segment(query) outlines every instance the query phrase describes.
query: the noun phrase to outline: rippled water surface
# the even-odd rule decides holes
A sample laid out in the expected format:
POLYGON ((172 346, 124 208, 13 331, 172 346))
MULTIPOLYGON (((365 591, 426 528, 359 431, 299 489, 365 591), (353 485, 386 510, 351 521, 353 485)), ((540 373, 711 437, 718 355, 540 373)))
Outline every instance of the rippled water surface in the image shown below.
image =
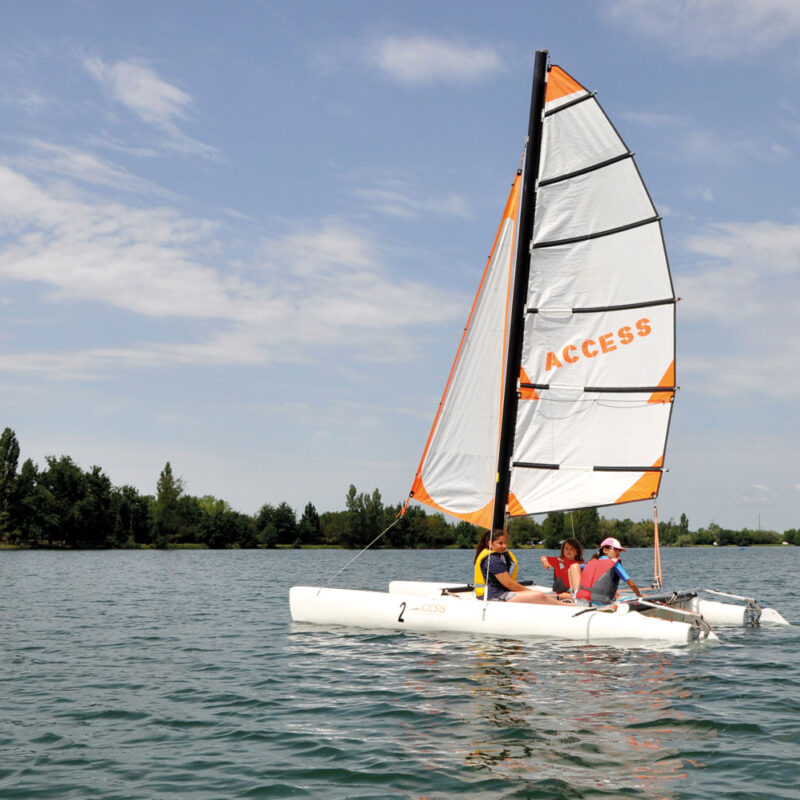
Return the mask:
MULTIPOLYGON (((665 579, 681 586, 717 586, 760 597, 783 612, 794 627, 720 630, 722 642, 670 649, 634 648, 322 628, 290 622, 288 586, 323 582, 353 555, 344 551, 0 552, 0 797, 5 798, 474 798, 797 798, 800 756, 800 615, 789 592, 800 584, 800 548, 665 550, 663 556, 665 579)), ((335 581, 338 586, 385 589, 390 579, 468 580, 472 555, 466 551, 377 551, 364 554, 335 581)), ((625 565, 640 585, 650 582, 652 550, 626 553, 625 565)), ((521 577, 543 577, 536 551, 520 551, 521 577)))

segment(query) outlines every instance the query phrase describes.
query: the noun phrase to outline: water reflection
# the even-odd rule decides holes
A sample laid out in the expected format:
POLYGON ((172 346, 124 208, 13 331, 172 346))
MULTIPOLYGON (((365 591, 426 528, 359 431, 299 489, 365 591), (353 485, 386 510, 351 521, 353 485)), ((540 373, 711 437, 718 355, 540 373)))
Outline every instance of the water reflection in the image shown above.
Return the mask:
POLYGON ((679 728, 683 715, 672 706, 674 697, 687 695, 679 684, 669 653, 586 647, 541 647, 504 642, 474 649, 474 668, 479 687, 474 693, 476 718, 484 722, 474 727, 474 747, 464 760, 467 765, 534 782, 547 781, 584 792, 613 791, 671 799, 686 775, 679 744, 687 733, 679 728))
POLYGON ((313 634, 303 626, 293 626, 290 641, 295 656, 326 661, 324 684, 329 711, 336 711, 338 723, 348 726, 342 715, 356 711, 359 732, 376 752, 394 752, 422 785, 418 797, 439 798, 460 790, 472 798, 505 797, 581 798, 586 797, 649 797, 670 800, 677 797, 690 768, 704 766, 681 755, 704 749, 702 742, 717 734, 688 720, 674 704, 691 696, 673 665, 680 656, 671 650, 628 649, 530 641, 492 640, 477 644, 468 638, 370 632, 313 634))

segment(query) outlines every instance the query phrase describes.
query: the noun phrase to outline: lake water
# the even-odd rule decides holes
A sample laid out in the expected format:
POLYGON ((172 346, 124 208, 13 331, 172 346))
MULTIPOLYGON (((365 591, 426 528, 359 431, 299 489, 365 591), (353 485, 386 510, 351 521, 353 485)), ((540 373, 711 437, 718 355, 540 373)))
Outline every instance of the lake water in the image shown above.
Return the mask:
MULTIPOLYGON (((720 630, 722 642, 670 649, 638 648, 320 628, 290 622, 288 586, 323 582, 354 554, 346 551, 204 551, 0 552, 0 798, 208 799, 233 798, 548 798, 738 798, 750 800, 798 797, 800 753, 800 618, 794 596, 800 580, 800 548, 668 549, 663 552, 665 581, 687 587, 704 585, 753 594, 779 609, 794 627, 720 630)), ((335 580, 339 586, 385 589, 390 579, 469 580, 470 551, 369 551, 335 580)), ((627 552, 624 563, 635 580, 646 586, 652 573, 652 550, 627 552)), ((544 578, 537 551, 519 551, 521 578, 544 578)))

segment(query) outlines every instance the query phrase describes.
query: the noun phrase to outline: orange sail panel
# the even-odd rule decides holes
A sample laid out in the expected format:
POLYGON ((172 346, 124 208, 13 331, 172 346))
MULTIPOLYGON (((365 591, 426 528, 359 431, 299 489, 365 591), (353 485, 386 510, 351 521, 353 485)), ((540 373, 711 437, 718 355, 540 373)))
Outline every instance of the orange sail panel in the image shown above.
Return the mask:
POLYGON ((548 77, 545 99, 545 103, 550 103, 566 96, 585 90, 575 79, 555 64, 551 68, 548 77))
POLYGON ((521 180, 519 174, 513 183, 498 232, 478 289, 411 491, 412 498, 452 515, 485 527, 490 527, 496 477, 496 465, 506 353, 508 303, 516 240, 516 226, 521 180))

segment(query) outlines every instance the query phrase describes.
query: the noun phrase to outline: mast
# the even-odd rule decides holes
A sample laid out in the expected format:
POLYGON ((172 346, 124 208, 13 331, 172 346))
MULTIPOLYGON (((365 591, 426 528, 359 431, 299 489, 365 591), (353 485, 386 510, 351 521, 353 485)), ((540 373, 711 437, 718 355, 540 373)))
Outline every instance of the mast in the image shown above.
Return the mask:
POLYGON ((514 272, 514 285, 509 327, 509 338, 503 398, 497 468, 497 478, 493 509, 492 530, 503 527, 507 507, 511 472, 510 465, 513 449, 518 400, 517 388, 520 371, 531 253, 530 247, 533 236, 536 184, 539 168, 548 51, 542 50, 535 53, 534 70, 520 207, 518 236, 514 272))

